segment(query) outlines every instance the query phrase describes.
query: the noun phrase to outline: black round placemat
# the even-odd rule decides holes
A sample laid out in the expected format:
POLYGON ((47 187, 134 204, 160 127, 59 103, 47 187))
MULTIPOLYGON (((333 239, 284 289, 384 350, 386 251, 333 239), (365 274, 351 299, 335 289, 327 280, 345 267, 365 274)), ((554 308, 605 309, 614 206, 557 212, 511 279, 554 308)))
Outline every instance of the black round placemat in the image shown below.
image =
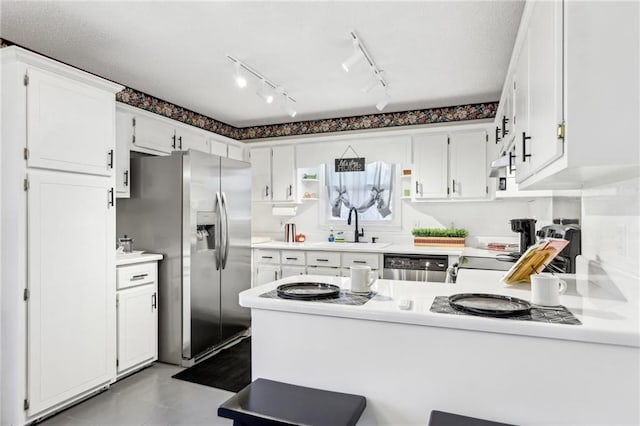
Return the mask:
POLYGON ((340 294, 340 287, 332 284, 309 282, 304 283, 298 283, 284 284, 277 287, 277 293, 278 297, 286 299, 305 300, 312 300, 338 298, 340 294))
POLYGON ((530 312, 531 308, 531 304, 524 300, 515 297, 492 294, 470 293, 452 295, 448 297, 449 304, 455 309, 461 311, 471 313, 477 315, 503 317, 521 315, 530 312))

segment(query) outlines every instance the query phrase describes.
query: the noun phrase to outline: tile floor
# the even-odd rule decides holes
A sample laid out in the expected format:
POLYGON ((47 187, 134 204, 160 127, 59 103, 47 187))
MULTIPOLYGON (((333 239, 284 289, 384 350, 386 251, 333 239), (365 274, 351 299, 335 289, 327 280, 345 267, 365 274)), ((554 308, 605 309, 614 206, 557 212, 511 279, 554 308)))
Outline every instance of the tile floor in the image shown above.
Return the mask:
POLYGON ((46 426, 115 425, 121 426, 138 425, 231 425, 233 420, 217 417, 217 409, 220 404, 233 395, 234 393, 171 378, 183 368, 161 363, 156 363, 149 367, 112 385, 109 390, 64 411, 44 421, 38 425, 46 426))

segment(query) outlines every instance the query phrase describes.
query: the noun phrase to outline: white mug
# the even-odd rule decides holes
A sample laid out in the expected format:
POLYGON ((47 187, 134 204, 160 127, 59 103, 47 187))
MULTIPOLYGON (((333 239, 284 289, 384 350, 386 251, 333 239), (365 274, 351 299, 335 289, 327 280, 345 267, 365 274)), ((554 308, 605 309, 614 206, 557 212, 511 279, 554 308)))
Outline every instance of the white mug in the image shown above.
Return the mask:
POLYGON ((350 291, 354 293, 370 293, 370 287, 374 284, 377 279, 377 272, 372 272, 370 266, 351 266, 350 271, 351 280, 350 285, 350 291))
POLYGON ((539 274, 531 275, 531 290, 532 294, 531 298, 531 302, 536 305, 549 306, 556 306, 560 305, 559 299, 559 295, 564 293, 567 288, 566 282, 561 280, 556 276, 548 273, 543 273, 539 274))

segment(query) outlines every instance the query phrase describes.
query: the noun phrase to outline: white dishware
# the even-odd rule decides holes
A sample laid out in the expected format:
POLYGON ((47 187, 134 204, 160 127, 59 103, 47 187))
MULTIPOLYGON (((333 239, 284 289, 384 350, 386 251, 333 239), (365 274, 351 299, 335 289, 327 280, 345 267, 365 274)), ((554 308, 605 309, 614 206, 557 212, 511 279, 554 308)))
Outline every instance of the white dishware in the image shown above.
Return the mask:
POLYGON ((559 299, 559 295, 564 293, 567 289, 567 285, 565 281, 561 280, 555 275, 547 273, 539 273, 531 276, 531 302, 536 305, 547 306, 556 306, 560 305, 559 299))
POLYGON ((351 280, 350 285, 350 291, 354 293, 370 293, 370 287, 374 284, 377 279, 377 272, 372 272, 370 266, 364 266, 359 265, 355 266, 351 266, 350 271, 351 280))

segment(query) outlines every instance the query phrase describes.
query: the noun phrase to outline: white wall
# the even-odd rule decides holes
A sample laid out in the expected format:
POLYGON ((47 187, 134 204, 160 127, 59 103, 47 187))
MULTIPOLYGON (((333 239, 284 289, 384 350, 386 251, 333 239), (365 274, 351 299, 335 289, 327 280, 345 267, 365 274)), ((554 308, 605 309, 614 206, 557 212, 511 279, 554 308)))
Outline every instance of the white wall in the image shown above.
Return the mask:
POLYGON ((640 177, 630 180, 604 185, 584 190, 582 198, 582 254, 590 259, 640 277, 640 177))
MULTIPOLYGON (((577 218, 580 214, 580 206, 579 199, 562 199, 541 198, 532 200, 517 199, 513 200, 498 200, 482 202, 443 202, 413 203, 406 201, 401 202, 402 226, 388 231, 372 230, 365 227, 365 238, 368 242, 372 236, 380 237, 380 241, 412 244, 411 229, 418 227, 457 227, 469 229, 470 237, 466 243, 475 246, 478 237, 495 237, 496 241, 509 242, 519 242, 519 235, 511 231, 509 220, 515 218, 533 218, 537 220, 536 227, 550 224, 553 218, 577 218)), ((296 224, 297 232, 306 234, 307 241, 325 241, 329 233, 329 227, 322 225, 318 202, 307 202, 299 207, 295 217, 280 217, 271 215, 271 204, 254 204, 252 211, 253 235, 268 236, 276 240, 283 240, 283 224, 288 222, 296 224)), ((353 237, 353 226, 349 226, 345 223, 335 227, 335 231, 344 230, 348 240, 353 237)))

